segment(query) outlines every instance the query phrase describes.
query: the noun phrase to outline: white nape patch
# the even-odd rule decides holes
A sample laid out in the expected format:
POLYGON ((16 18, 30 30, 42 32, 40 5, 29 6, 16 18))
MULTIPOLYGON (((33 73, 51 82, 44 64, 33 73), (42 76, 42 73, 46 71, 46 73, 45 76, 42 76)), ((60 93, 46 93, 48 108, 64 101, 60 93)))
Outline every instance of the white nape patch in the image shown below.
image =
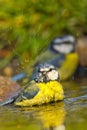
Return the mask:
POLYGON ((58 72, 56 70, 52 70, 52 71, 47 72, 47 77, 51 80, 57 80, 58 78, 58 72))
POLYGON ((66 54, 71 52, 73 49, 73 45, 71 44, 62 44, 58 45, 54 45, 54 49, 59 52, 62 53, 66 54))

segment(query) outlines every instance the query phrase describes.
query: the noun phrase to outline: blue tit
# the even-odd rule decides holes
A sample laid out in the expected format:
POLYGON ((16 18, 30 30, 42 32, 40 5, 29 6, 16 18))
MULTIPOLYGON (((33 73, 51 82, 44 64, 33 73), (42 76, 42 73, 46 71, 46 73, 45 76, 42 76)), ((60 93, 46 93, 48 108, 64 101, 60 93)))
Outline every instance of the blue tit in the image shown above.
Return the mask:
POLYGON ((56 51, 56 52, 60 54, 64 54, 65 58, 62 62, 60 67, 58 67, 59 69, 58 68, 59 72, 61 78, 61 81, 69 79, 71 77, 72 77, 76 70, 78 66, 79 58, 78 60, 78 55, 75 51, 75 42, 76 44, 75 39, 73 36, 69 35, 68 35, 64 37, 60 37, 60 40, 59 38, 55 38, 52 42, 51 48, 56 51))
POLYGON ((63 100, 64 96, 64 93, 63 88, 59 81, 60 79, 59 74, 55 67, 53 65, 45 63, 42 64, 40 64, 37 68, 37 72, 35 77, 34 75, 34 83, 31 83, 31 86, 29 86, 26 88, 24 90, 19 96, 17 100, 15 101, 15 105, 20 106, 30 106, 39 105, 46 104, 52 102, 59 101, 63 100))
POLYGON ((41 63, 46 63, 54 65, 56 67, 60 67, 62 63, 65 59, 65 55, 68 53, 72 52, 74 49, 75 38, 73 36, 69 35, 64 35, 66 36, 62 36, 54 38, 50 43, 48 47, 49 48, 46 48, 44 52, 43 52, 36 58, 34 66, 36 66, 41 63))
MULTIPOLYGON (((66 36, 57 37, 52 40, 48 48, 43 52, 42 53, 41 55, 37 57, 34 63, 33 67, 32 71, 34 68, 34 67, 39 65, 39 63, 46 63, 51 64, 58 68, 59 70, 60 75, 61 79, 61 81, 64 80, 66 80, 73 76, 73 75, 77 68, 79 60, 78 59, 78 55, 75 51, 75 38, 71 35, 64 35, 66 36)), ((30 80, 32 80, 32 77, 37 74, 35 74, 36 72, 35 73, 36 68, 33 72, 34 73, 30 76, 30 74, 28 74, 30 77, 30 80)), ((25 77, 24 78, 27 76, 27 72, 26 74, 21 75, 25 77)), ((32 67, 28 68, 31 69, 32 67)), ((16 79, 17 81, 17 76, 16 79)))
MULTIPOLYGON (((54 54, 50 53, 54 56, 52 57, 54 58, 50 57, 50 60, 43 61, 45 63, 49 63, 53 65, 58 68, 58 69, 61 79, 60 79, 61 81, 66 80, 72 77, 76 70, 78 66, 79 58, 78 60, 78 55, 75 51, 75 39, 74 37, 70 35, 66 35, 66 36, 57 37, 52 40, 50 45, 49 47, 49 51, 50 49, 53 53, 54 51, 54 54)), ((40 63, 40 58, 39 57, 39 61, 40 63)), ((48 57, 47 53, 46 56, 48 57)), ((34 73, 35 75, 35 70, 34 73)), ((42 64, 42 60, 41 62, 42 64)))

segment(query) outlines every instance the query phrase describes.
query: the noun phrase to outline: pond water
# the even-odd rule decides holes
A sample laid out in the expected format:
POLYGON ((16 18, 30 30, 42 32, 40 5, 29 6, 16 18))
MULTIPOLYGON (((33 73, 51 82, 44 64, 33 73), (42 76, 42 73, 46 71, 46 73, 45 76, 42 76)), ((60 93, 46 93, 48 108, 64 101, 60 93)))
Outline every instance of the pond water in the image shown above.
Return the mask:
POLYGON ((0 130, 86 130, 87 128, 87 78, 86 78, 75 81, 70 81, 62 82, 65 93, 65 97, 64 101, 60 102, 53 103, 46 105, 35 107, 16 107, 13 105, 9 105, 1 107, 0 108, 0 130))

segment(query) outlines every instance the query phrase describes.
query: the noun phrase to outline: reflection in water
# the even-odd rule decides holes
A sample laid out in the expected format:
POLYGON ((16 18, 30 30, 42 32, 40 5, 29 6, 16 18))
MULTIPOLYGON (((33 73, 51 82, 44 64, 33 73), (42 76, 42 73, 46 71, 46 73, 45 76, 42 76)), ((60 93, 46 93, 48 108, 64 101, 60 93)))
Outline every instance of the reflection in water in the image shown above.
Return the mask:
MULTIPOLYGON (((63 125, 66 113, 64 108, 65 106, 63 102, 59 102, 55 103, 47 105, 39 106, 41 107, 37 107, 33 108, 38 112, 34 113, 35 118, 39 120, 43 127, 44 128, 52 129, 55 128, 55 129, 58 128, 63 128, 64 130, 64 126, 63 125)), ((23 108, 23 110, 24 112, 28 112, 29 110, 29 108, 23 108)))
POLYGON ((4 106, 6 107, 1 107, 0 110, 0 130, 40 130, 40 126, 38 122, 38 121, 33 118, 32 117, 32 112, 34 111, 30 110, 28 113, 28 117, 26 113, 25 115, 20 109, 21 108, 16 108, 12 106, 4 106))
POLYGON ((0 107, 0 130, 71 130, 76 129, 83 130, 87 128, 87 89, 87 80, 82 80, 82 79, 79 81, 70 81, 62 82, 64 88, 65 94, 65 98, 63 102, 58 102, 46 105, 35 107, 15 107, 12 105, 11 105, 0 107))
POLYGON ((63 125, 66 113, 64 107, 64 103, 60 102, 59 103, 55 103, 47 105, 36 107, 30 107, 16 108, 12 106, 9 106, 1 107, 0 114, 0 129, 3 130, 12 130, 10 129, 17 130, 15 129, 21 130, 19 129, 23 130, 25 129, 27 130, 31 129, 33 130, 48 129, 52 130, 53 129, 63 130, 65 129, 64 125, 63 125))

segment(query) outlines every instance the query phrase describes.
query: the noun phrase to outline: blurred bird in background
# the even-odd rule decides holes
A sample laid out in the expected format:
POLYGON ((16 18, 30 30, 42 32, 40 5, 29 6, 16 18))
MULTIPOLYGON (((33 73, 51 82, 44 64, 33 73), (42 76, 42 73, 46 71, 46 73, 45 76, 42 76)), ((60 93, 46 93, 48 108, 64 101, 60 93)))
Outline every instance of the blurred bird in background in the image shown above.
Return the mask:
POLYGON ((75 51, 75 46, 76 42, 75 38, 71 35, 64 35, 66 36, 62 36, 54 38, 51 42, 47 49, 41 53, 42 54, 38 56, 35 60, 32 66, 26 69, 25 72, 18 74, 20 75, 15 76, 16 81, 17 79, 17 78, 21 77, 22 78, 26 77, 30 76, 30 79, 31 81, 32 79, 36 73, 34 68, 36 68, 40 63, 44 63, 51 64, 57 68, 58 68, 61 79, 61 81, 66 80, 72 77, 76 70, 78 65, 79 60, 78 59, 78 55, 75 51), (31 74, 31 77, 30 75, 30 71, 28 70, 31 70, 32 68, 33 74, 31 74))
POLYGON ((78 55, 75 51, 75 43, 76 45, 75 38, 72 36, 67 36, 63 37, 64 41, 60 43, 61 44, 55 43, 55 39, 54 42, 54 46, 56 49, 60 54, 64 54, 65 58, 61 64, 61 66, 59 68, 59 73, 62 81, 65 80, 66 80, 72 77, 76 70, 78 66, 79 61, 78 56, 78 55))
MULTIPOLYGON (((79 38, 75 39, 74 36, 70 35, 64 35, 66 36, 62 36, 54 38, 50 43, 48 47, 48 48, 45 49, 36 59, 32 68, 33 68, 32 70, 36 67, 41 63, 46 63, 54 65, 57 69, 58 68, 61 79, 59 80, 63 81, 75 76, 75 78, 78 77, 82 77, 87 76, 87 35, 85 35, 79 38)), ((28 74, 27 70, 26 73, 24 72, 14 77, 17 80, 19 80, 27 76, 28 74)), ((35 71, 34 70, 33 74, 30 79, 35 75, 35 71)))
MULTIPOLYGON (((74 37, 71 35, 64 35, 66 36, 57 37, 52 40, 47 50, 43 53, 42 54, 38 59, 35 60, 37 60, 35 66, 39 64, 40 63, 49 63, 53 65, 57 68, 58 68, 61 79, 60 79, 61 81, 66 80, 72 77, 76 70, 78 65, 79 60, 78 59, 78 55, 75 51, 75 46, 76 42, 74 37)), ((35 72, 36 71, 32 72, 35 73, 35 72)))
POLYGON ((51 41, 48 47, 49 48, 47 48, 36 58, 34 66, 35 65, 36 66, 41 63, 45 63, 52 64, 56 67, 60 67, 62 63, 65 59, 65 54, 70 53, 74 47, 75 46, 71 46, 75 43, 75 38, 73 36, 69 35, 63 35, 65 36, 56 37, 51 41), (70 44, 67 44, 68 43, 70 44))
POLYGON ((37 67, 37 72, 35 76, 34 77, 34 82, 35 80, 34 84, 30 85, 32 86, 30 87, 25 88, 23 92, 20 94, 15 103, 18 106, 28 106, 39 105, 46 104, 50 102, 60 101, 63 100, 64 96, 64 94, 62 86, 59 81, 60 79, 58 71, 57 71, 53 65, 45 63, 41 64, 37 67))

